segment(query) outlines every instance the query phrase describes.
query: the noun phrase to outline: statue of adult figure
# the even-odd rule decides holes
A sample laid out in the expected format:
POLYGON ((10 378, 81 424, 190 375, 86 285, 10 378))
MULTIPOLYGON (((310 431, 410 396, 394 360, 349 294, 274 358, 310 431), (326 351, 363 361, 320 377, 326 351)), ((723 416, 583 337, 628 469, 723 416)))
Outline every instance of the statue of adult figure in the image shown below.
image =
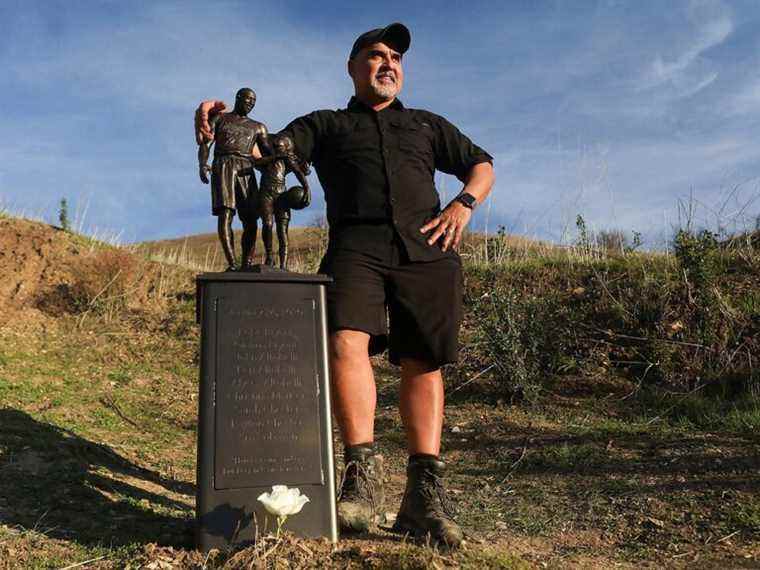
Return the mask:
POLYGON ((212 214, 218 217, 218 234, 228 265, 228 270, 237 270, 232 222, 236 210, 243 226, 242 245, 242 268, 248 268, 253 264, 257 229, 257 196, 258 190, 255 176, 250 169, 255 145, 263 152, 268 149, 267 130, 264 124, 248 118, 248 114, 253 110, 256 100, 255 92, 249 88, 241 88, 236 94, 234 110, 229 113, 220 113, 210 121, 214 139, 200 141, 198 154, 200 179, 205 184, 209 184, 209 172, 211 177, 212 214), (207 163, 212 144, 215 144, 213 164, 210 168, 207 163), (248 173, 240 173, 243 169, 248 169, 248 173))

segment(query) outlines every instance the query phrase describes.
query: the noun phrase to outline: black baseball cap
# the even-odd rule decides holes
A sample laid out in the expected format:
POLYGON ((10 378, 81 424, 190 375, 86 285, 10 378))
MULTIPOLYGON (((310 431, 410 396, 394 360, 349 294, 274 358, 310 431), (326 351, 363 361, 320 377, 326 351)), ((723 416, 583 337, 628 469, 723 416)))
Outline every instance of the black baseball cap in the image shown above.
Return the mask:
POLYGON ((411 35, 408 28, 403 24, 396 22, 382 28, 371 30, 360 35, 354 43, 348 59, 353 59, 359 51, 365 47, 372 44, 381 42, 386 43, 402 54, 408 50, 411 42, 411 35))

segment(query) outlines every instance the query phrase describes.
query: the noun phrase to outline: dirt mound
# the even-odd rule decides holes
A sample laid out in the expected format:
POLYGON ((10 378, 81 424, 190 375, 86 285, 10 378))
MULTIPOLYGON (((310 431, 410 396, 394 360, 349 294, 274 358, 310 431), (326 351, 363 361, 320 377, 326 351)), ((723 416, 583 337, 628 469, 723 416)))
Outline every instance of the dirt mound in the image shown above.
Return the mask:
POLYGON ((18 316, 19 312, 34 313, 40 308, 41 300, 47 298, 57 287, 71 282, 73 273, 81 258, 91 252, 89 248, 75 242, 75 237, 64 231, 43 223, 11 218, 2 218, 0 222, 0 273, 4 277, 0 282, 0 323, 4 324, 10 318, 18 316))
POLYGON ((0 325, 22 326, 73 313, 100 313, 111 319, 130 311, 163 308, 168 298, 180 289, 187 289, 192 274, 181 267, 167 268, 158 263, 149 261, 125 248, 110 246, 77 234, 73 234, 43 223, 3 217, 0 221, 0 273, 4 277, 0 282, 0 325))

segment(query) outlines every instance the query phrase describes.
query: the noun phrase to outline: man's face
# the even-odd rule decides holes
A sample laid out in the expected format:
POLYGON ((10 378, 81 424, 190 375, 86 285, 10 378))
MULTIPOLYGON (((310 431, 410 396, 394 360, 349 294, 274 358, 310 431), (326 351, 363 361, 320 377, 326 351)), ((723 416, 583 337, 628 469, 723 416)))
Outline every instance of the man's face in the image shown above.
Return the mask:
POLYGON ((376 43, 362 49, 348 64, 349 73, 353 80, 357 97, 364 100, 375 101, 388 101, 396 97, 401 90, 404 77, 402 65, 402 55, 391 47, 383 43, 376 43))
POLYGON ((256 98, 254 93, 247 91, 245 91, 238 96, 237 102, 240 107, 240 109, 244 111, 246 115, 250 113, 254 107, 256 102, 256 98))

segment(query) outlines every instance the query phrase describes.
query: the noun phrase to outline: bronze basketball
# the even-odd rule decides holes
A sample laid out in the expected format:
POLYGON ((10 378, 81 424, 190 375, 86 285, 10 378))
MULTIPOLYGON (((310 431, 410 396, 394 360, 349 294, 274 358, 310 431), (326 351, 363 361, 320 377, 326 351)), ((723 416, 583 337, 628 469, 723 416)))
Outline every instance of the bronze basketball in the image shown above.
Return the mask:
POLYGON ((288 208, 295 210, 299 210, 306 207, 305 201, 306 195, 305 189, 301 186, 293 186, 283 194, 284 201, 288 208))

